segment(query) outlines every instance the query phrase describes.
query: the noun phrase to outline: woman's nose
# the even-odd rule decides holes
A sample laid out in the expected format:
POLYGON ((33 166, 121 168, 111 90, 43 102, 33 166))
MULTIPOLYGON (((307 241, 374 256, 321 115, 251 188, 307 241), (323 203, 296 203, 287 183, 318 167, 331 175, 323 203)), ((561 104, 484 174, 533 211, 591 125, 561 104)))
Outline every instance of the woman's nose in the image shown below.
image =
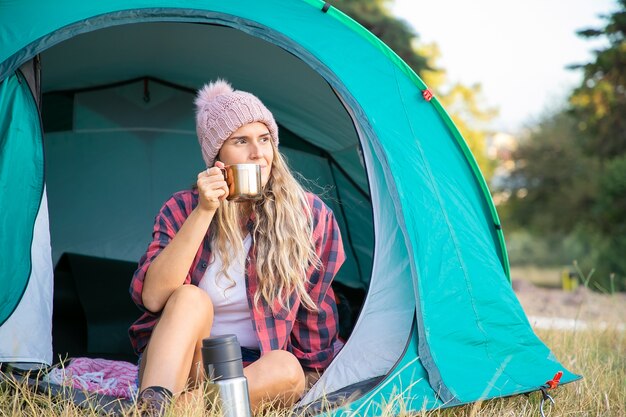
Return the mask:
POLYGON ((251 146, 250 151, 250 159, 254 159, 253 160, 262 158, 263 156, 263 150, 259 142, 255 142, 250 145, 251 146))

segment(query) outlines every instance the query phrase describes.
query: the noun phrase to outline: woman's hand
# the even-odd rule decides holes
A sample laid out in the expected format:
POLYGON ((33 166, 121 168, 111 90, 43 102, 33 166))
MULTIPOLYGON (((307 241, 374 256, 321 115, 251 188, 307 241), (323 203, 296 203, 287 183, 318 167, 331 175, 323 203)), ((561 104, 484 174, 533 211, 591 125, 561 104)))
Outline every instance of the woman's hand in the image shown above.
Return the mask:
POLYGON ((216 161, 215 166, 201 172, 198 175, 197 185, 199 194, 199 199, 198 208, 214 213, 217 209, 222 201, 228 196, 229 192, 227 184, 225 180, 221 168, 225 167, 222 162, 216 161))

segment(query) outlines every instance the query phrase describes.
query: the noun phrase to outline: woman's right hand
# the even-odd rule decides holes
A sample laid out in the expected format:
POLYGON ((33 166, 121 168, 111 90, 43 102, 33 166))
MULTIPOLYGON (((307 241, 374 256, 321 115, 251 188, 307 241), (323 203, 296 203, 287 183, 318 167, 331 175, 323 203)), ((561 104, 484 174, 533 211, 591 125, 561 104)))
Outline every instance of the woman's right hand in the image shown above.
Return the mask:
POLYGON ((203 171, 198 174, 197 184, 199 195, 199 200, 198 207, 209 212, 215 212, 223 200, 227 197, 229 192, 228 187, 223 175, 223 171, 219 169, 224 167, 223 163, 219 161, 216 161, 215 166, 203 171))

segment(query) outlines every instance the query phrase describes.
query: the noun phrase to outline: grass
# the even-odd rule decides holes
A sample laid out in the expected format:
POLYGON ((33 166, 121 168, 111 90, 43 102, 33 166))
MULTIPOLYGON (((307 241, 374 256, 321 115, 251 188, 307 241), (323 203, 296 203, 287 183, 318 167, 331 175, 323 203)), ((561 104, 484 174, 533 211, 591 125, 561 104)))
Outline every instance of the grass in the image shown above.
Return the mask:
MULTIPOLYGON (((548 330, 538 331, 538 335, 553 351, 564 366, 576 373, 583 375, 582 380, 560 387, 556 390, 550 392, 556 403, 549 416, 584 416, 621 417, 626 415, 626 334, 612 327, 604 330, 566 331, 548 330)), ((539 415, 539 406, 540 394, 534 393, 528 398, 523 396, 487 401, 477 406, 471 405, 423 415, 447 417, 500 416, 530 417, 539 415)))
MULTIPOLYGON (((560 387, 556 391, 551 391, 556 403, 554 407, 546 407, 546 416, 584 416, 621 417, 626 415, 626 333, 610 327, 602 330, 568 331, 553 330, 537 332, 566 367, 574 372, 584 376, 583 380, 560 387)), ((0 416, 30 416, 34 417, 49 416, 70 417, 103 415, 92 409, 81 409, 66 401, 50 396, 35 394, 23 384, 6 382, 0 385, 0 416)), ((426 417, 532 417, 539 416, 539 408, 540 394, 534 393, 529 396, 521 396, 485 401, 458 407, 442 410, 421 411, 411 415, 426 417)), ((169 415, 193 416, 202 414, 195 411, 197 407, 192 404, 172 409, 169 415)), ((289 415, 289 410, 280 410, 269 407, 262 415, 268 417, 281 417, 289 415)), ((128 416, 136 415, 136 410, 129 410, 128 416)))

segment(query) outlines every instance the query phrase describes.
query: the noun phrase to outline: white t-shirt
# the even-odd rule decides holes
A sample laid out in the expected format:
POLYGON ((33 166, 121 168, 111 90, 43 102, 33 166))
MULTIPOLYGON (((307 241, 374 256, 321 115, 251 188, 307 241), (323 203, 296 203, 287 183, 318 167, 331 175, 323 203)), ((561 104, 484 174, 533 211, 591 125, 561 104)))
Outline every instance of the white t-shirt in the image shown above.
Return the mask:
POLYGON ((220 272, 223 264, 221 257, 217 251, 212 252, 213 259, 200 282, 199 287, 205 290, 213 301, 214 311, 214 318, 211 335, 236 334, 240 346, 255 349, 259 349, 259 343, 253 326, 247 298, 247 292, 245 280, 245 267, 246 257, 253 241, 249 233, 243 241, 244 251, 234 258, 233 247, 229 248, 232 261, 228 269, 230 280, 220 272))

